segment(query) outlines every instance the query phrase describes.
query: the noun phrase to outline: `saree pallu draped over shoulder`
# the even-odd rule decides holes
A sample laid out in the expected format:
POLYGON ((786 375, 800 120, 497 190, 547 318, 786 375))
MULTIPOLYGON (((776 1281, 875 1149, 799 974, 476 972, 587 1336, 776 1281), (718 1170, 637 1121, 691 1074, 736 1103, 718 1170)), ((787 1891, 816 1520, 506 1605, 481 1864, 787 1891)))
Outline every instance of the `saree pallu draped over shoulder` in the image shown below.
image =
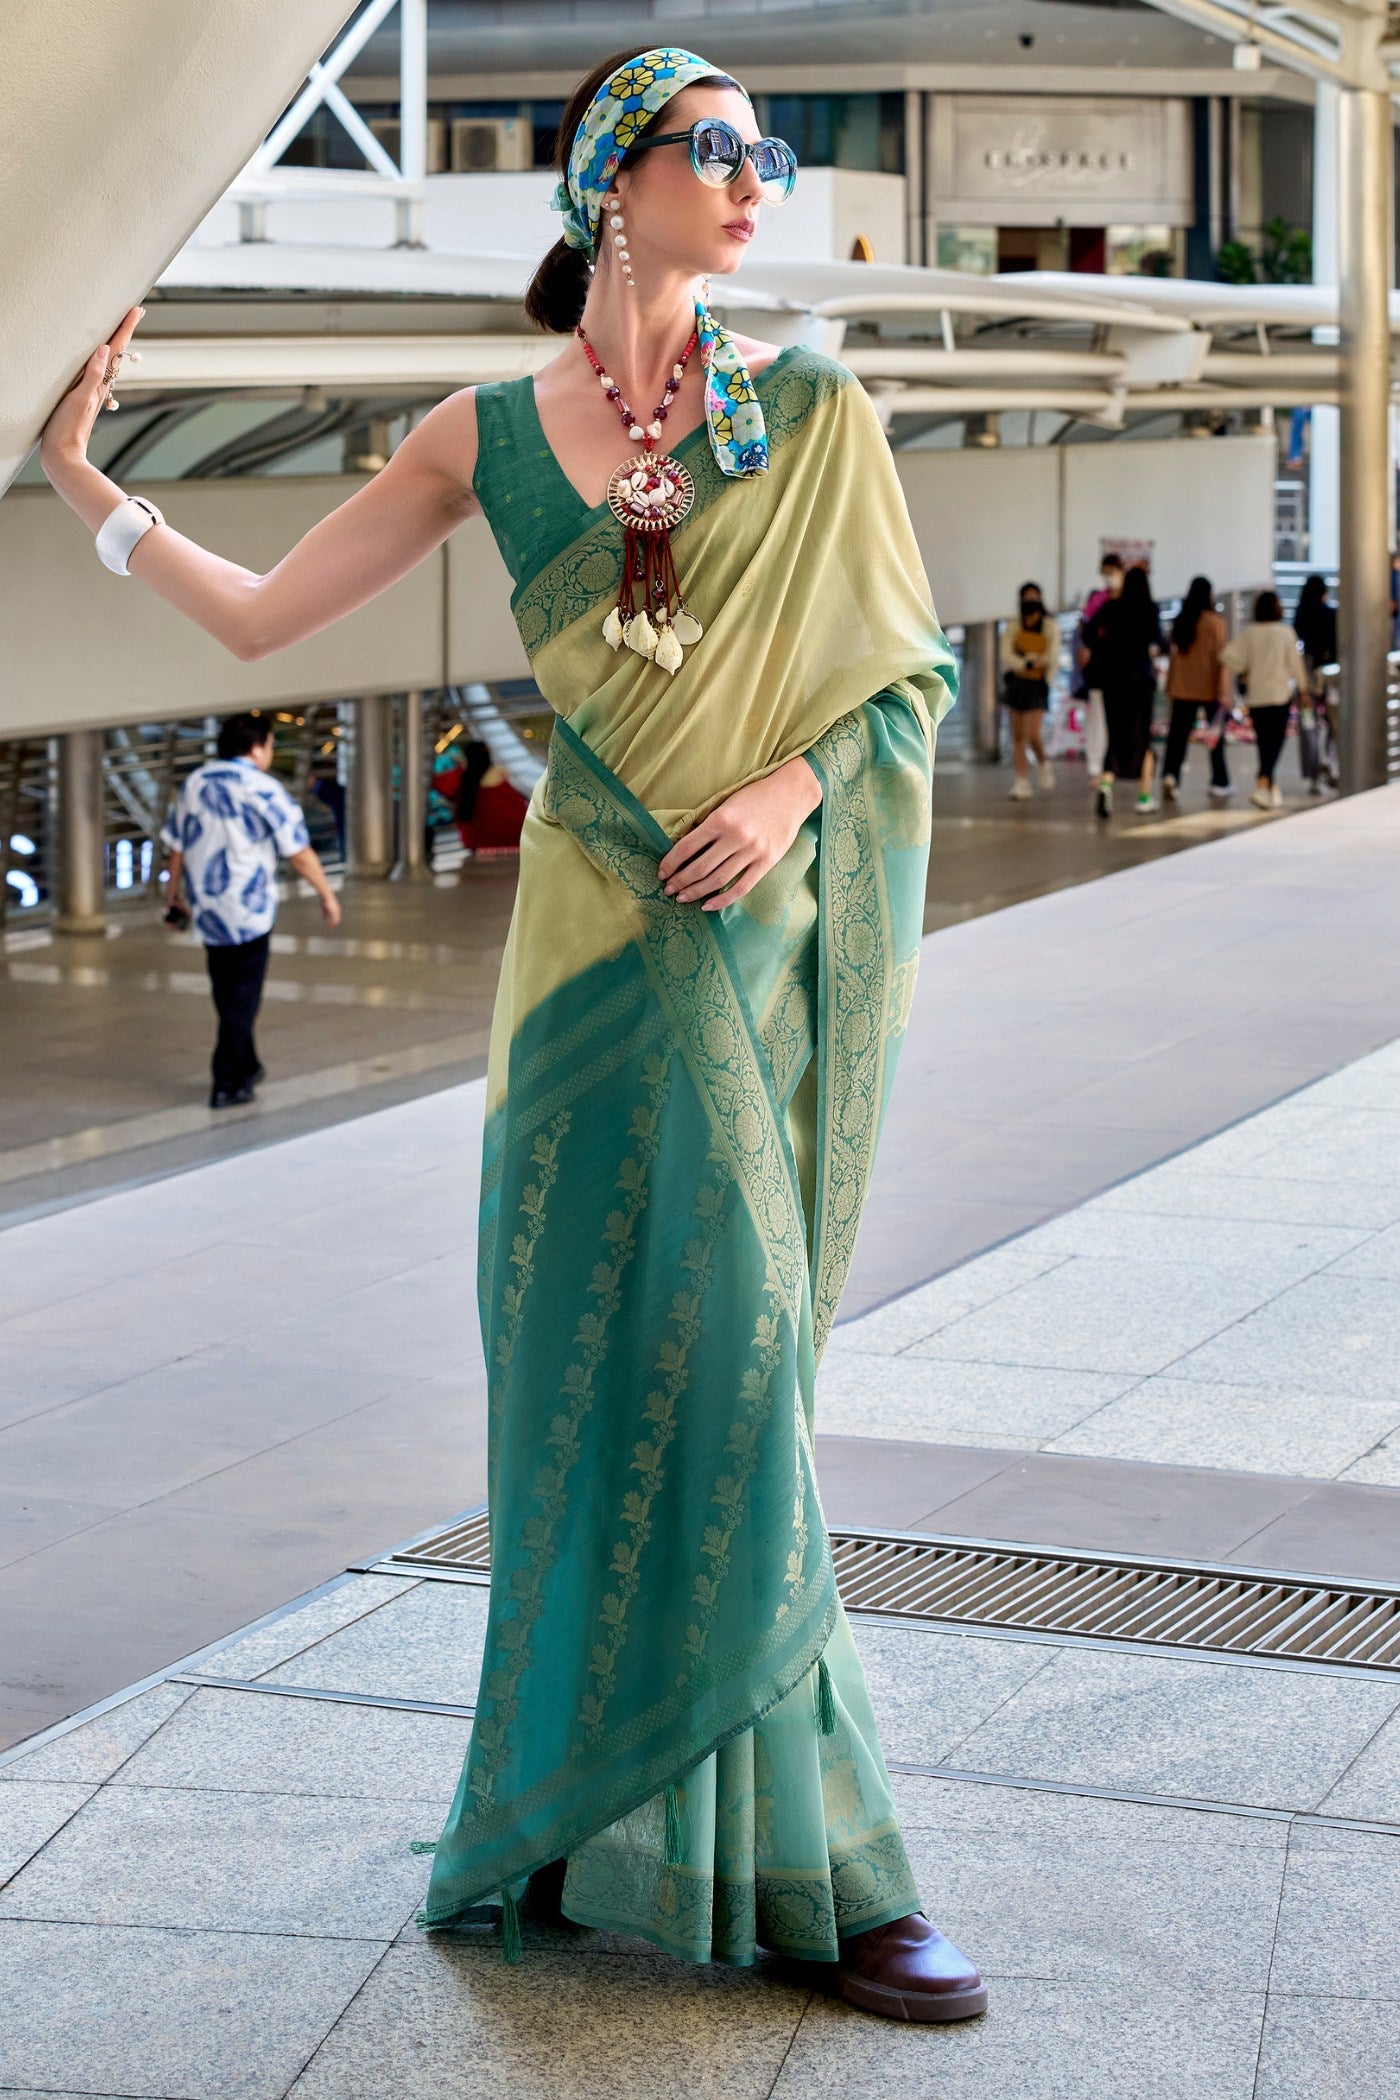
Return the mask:
POLYGON ((478 390, 479 495, 516 581, 512 604, 539 688, 556 712, 547 770, 531 799, 491 1041, 480 1219, 479 1294, 489 1379, 490 1608, 475 1727, 419 1921, 429 1929, 463 1922, 549 1860, 570 1860, 564 1907, 584 1922, 621 1922, 684 1954, 751 1961, 756 1941, 834 1959, 836 1935, 917 1909, 857 1662, 839 1607, 813 1462, 813 1379, 848 1269, 916 972, 928 847, 932 743, 955 683, 887 442, 868 397, 843 365, 793 348, 758 375, 772 456, 766 476, 726 481, 694 432, 676 448, 696 481, 695 507, 673 540, 683 593, 705 630, 675 676, 601 638, 618 583, 622 530, 604 506, 586 508, 544 443, 529 379, 478 390), (666 896, 656 868, 673 841, 738 788, 801 754, 817 772, 823 797, 781 861, 740 901, 711 913, 666 896))

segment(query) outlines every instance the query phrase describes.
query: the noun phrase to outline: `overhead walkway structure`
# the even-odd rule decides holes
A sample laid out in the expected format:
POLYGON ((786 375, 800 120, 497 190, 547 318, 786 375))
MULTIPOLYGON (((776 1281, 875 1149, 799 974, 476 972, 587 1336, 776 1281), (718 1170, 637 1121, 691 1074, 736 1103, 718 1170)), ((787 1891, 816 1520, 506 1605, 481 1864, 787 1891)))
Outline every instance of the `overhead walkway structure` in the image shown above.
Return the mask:
MULTIPOLYGON (((1339 322, 1339 293, 1327 286, 1249 286, 1076 273, 1020 272, 985 279, 954 270, 844 262, 759 260, 713 293, 713 305, 730 324, 839 355, 876 394, 886 419, 1024 411, 1125 429, 1129 415, 1291 407, 1339 400, 1342 358, 1314 332, 1339 322)), ((162 275, 142 335, 143 365, 123 379, 123 396, 142 405, 168 393, 297 386, 403 394, 520 376, 558 355, 558 341, 521 326, 523 292, 539 256, 260 242, 217 247, 187 246, 162 275), (323 307, 337 309, 333 332, 323 307)), ((1388 333, 1400 334, 1400 296, 1391 295, 1388 333)))

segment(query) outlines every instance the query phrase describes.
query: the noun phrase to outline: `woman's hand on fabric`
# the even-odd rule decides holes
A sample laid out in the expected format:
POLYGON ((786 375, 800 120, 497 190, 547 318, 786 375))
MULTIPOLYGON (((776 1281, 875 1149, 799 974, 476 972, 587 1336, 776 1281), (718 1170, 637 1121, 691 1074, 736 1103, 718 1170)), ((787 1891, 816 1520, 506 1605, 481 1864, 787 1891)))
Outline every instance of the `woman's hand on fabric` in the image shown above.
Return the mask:
POLYGON ((129 310, 108 342, 98 345, 80 373, 56 405, 43 430, 40 443, 40 463, 51 482, 62 475, 64 466, 85 459, 93 427, 110 390, 106 375, 113 360, 124 356, 145 309, 138 306, 129 310))
POLYGON ((657 867, 666 893, 680 903, 701 902, 703 910, 715 910, 746 895, 787 852, 805 818, 822 800, 821 785, 812 767, 800 754, 762 779, 740 788, 672 845, 657 867))

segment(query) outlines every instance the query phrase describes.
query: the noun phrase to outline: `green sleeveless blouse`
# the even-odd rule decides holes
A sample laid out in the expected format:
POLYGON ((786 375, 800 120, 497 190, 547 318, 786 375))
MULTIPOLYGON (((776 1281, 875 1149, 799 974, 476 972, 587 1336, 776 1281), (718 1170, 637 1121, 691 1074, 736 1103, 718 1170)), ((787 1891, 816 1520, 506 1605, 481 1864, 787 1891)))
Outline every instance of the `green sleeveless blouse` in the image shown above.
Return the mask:
POLYGON ((544 435, 535 406, 531 374, 511 380, 478 384, 475 395, 478 427, 478 458, 472 484, 515 586, 559 553, 575 535, 587 509, 559 467, 544 435))
MULTIPOLYGON (((565 474, 547 440, 535 404, 533 374, 510 380, 482 383, 475 390, 478 431, 478 457, 472 484, 518 594, 523 581, 538 574, 589 526, 607 514, 606 502, 589 507, 565 474)), ((788 345, 763 367, 753 382, 761 398, 801 350, 801 346, 788 345)), ((682 462, 695 447, 708 448, 708 429, 703 421, 668 448, 682 462)))

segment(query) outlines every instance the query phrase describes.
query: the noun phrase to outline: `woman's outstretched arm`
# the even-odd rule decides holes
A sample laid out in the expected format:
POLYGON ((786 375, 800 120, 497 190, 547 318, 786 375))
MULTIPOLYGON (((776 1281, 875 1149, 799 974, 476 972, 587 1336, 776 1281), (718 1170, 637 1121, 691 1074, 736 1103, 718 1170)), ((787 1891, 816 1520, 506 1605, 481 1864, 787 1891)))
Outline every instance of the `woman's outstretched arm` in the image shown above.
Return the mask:
MULTIPOLYGON (((258 659, 319 631, 384 591, 434 551, 477 505, 471 487, 477 448, 474 391, 466 388, 435 407, 403 442, 383 470, 304 536, 272 570, 261 576, 205 549, 168 524, 146 531, 129 557, 130 572, 245 662, 258 659)), ((104 397, 104 377, 110 353, 125 351, 142 313, 133 308, 108 344, 101 345, 52 414, 41 439, 41 464, 54 489, 94 533, 123 499, 124 492, 87 459, 87 445, 104 397)))

